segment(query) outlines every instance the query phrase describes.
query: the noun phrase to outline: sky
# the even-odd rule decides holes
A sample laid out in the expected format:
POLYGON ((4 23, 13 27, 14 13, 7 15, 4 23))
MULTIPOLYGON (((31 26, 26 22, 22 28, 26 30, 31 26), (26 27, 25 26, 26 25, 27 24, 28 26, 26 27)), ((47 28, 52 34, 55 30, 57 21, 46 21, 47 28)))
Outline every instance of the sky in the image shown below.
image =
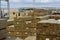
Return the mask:
MULTIPOLYGON (((60 0, 9 0, 10 4, 11 9, 12 8, 16 8, 25 7, 60 7, 60 0)), ((3 3, 3 5, 4 5, 4 4, 3 3)))

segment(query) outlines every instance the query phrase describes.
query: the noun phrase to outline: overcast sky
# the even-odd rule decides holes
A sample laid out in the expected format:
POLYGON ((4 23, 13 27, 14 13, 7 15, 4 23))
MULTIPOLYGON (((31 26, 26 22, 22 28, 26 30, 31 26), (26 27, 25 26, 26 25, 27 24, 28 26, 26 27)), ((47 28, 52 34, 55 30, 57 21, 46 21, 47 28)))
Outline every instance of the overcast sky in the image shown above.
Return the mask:
POLYGON ((15 8, 17 8, 20 7, 18 8, 23 7, 60 7, 60 0, 9 0, 10 4, 10 7, 15 8))

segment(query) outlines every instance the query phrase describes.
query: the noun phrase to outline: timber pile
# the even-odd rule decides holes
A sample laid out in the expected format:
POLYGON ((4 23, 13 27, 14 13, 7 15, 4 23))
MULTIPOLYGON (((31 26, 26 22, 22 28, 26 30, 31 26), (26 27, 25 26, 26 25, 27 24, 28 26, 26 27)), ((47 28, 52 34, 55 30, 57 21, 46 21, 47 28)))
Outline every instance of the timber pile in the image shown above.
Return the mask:
POLYGON ((47 37, 49 40, 59 40, 60 38, 59 39, 60 35, 60 21, 54 20, 55 19, 51 19, 49 20, 43 20, 37 23, 37 40, 46 40, 47 37), (59 22, 59 23, 58 24, 58 22, 59 22))
POLYGON ((3 19, 0 19, 0 38, 1 40, 6 38, 6 23, 7 21, 3 19))

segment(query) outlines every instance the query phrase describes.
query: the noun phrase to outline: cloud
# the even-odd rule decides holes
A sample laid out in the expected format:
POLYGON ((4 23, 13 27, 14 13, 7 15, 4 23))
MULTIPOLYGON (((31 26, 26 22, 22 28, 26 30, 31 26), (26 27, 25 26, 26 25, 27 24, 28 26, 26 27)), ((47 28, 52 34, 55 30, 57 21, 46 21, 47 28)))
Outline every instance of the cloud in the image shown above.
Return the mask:
POLYGON ((56 2, 60 2, 60 0, 39 0, 43 3, 51 3, 56 2))
MULTIPOLYGON (((35 0, 36 3, 37 2, 45 3, 54 2, 60 2, 60 0, 35 0)), ((33 2, 34 0, 10 0, 10 2, 33 2)))
POLYGON ((33 0, 23 0, 26 2, 33 2, 33 0))
POLYGON ((42 3, 46 3, 51 1, 50 0, 41 0, 42 3))
POLYGON ((33 4, 33 0, 10 0, 10 5, 11 5, 11 7, 27 7, 28 6, 28 7, 33 7, 33 6, 35 7, 38 6, 39 8, 41 6, 45 7, 46 6, 48 7, 49 6, 49 7, 52 6, 52 7, 57 5, 60 6, 60 0, 35 0, 35 3, 33 4), (29 3, 31 3, 29 4, 29 3), (59 3, 57 4, 57 3, 59 3), (39 4, 37 5, 37 4, 39 4), (12 3, 11 2, 12 2, 12 3), (28 5, 27 5, 28 4, 28 5), (53 4, 53 5, 52 4, 53 4), (58 4, 59 4, 59 5, 58 4), (35 6, 34 5, 35 5, 35 6), (38 6, 39 5, 39 6, 38 6))
POLYGON ((10 2, 21 2, 23 0, 10 0, 10 2))
POLYGON ((14 2, 19 2, 19 0, 11 0, 14 2))
POLYGON ((41 0, 35 0, 35 2, 41 2, 41 0))
POLYGON ((53 1, 51 0, 35 0, 35 2, 36 2, 39 3, 37 2, 44 3, 48 3, 53 1))
POLYGON ((55 1, 59 1, 60 3, 60 0, 53 0, 55 1))

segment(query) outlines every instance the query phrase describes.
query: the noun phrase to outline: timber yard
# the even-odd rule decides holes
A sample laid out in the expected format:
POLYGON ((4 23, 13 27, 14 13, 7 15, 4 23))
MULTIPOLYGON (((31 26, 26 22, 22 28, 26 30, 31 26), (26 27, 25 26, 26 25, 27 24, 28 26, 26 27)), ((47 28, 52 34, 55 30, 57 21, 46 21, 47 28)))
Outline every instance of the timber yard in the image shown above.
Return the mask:
POLYGON ((60 8, 48 8, 44 7, 40 8, 29 8, 31 7, 27 8, 28 7, 24 8, 10 8, 9 1, 10 0, 0 0, 0 40, 60 40, 60 8), (5 1, 7 5, 7 8, 2 8, 1 5, 1 1, 5 1))

